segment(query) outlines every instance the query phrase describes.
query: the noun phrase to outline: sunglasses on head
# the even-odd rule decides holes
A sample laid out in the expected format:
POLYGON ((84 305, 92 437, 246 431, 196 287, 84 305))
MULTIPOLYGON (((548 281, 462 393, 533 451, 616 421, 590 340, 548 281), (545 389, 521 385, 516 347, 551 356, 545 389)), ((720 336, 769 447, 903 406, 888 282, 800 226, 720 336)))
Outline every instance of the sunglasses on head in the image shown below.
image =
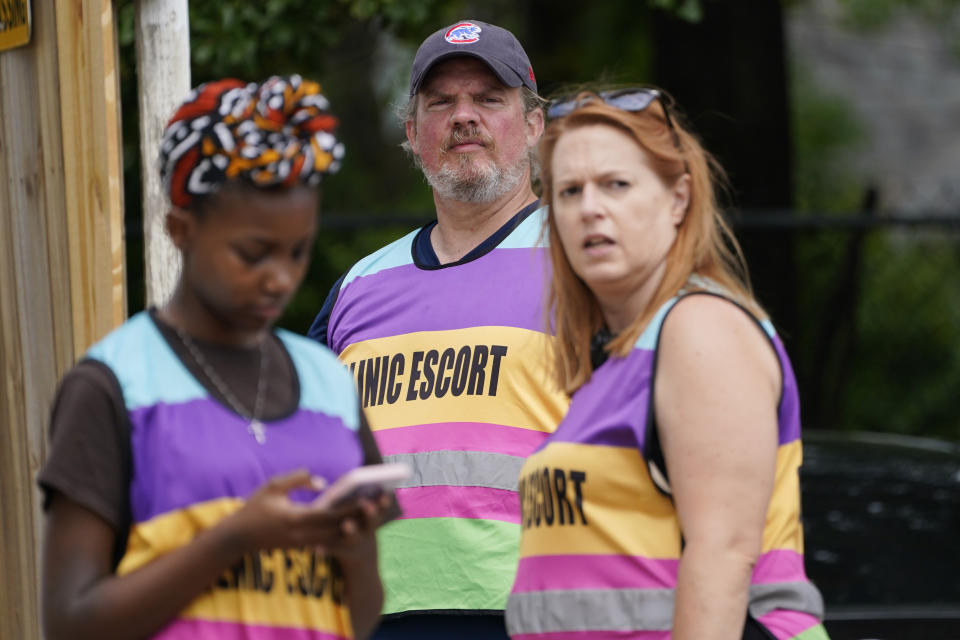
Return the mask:
MULTIPOLYGON (((682 155, 683 151, 677 131, 668 104, 668 100, 661 91, 653 88, 640 87, 606 91, 595 94, 582 94, 572 97, 559 98, 550 102, 546 111, 547 120, 554 120, 565 116, 582 107, 595 101, 599 98, 603 103, 615 108, 630 112, 640 112, 645 110, 655 101, 659 100, 667 126, 671 133, 676 148, 682 155)), ((690 172, 685 157, 683 161, 686 172, 690 172)))

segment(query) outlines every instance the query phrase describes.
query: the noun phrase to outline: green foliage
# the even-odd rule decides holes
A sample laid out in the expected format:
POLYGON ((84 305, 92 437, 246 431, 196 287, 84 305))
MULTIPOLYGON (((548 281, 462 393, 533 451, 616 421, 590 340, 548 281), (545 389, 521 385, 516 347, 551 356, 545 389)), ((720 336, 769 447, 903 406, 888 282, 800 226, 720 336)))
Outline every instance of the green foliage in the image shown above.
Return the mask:
POLYGON ((802 321, 792 354, 805 398, 804 423, 811 428, 886 432, 960 439, 960 422, 956 421, 955 396, 960 380, 960 297, 952 280, 944 274, 960 273, 960 233, 914 232, 878 226, 858 241, 851 231, 816 230, 797 238, 797 256, 800 281, 796 291, 802 321), (854 284, 848 289, 842 283, 849 275, 854 284))
POLYGON ((865 140, 866 134, 848 100, 839 96, 826 94, 817 87, 807 72, 795 64, 791 74, 791 124, 793 133, 794 157, 795 207, 802 212, 852 212, 859 208, 863 189, 860 179, 847 169, 849 159, 865 140))
POLYGON ((630 3, 610 2, 598 4, 589 11, 581 13, 574 21, 565 15, 543 15, 538 29, 531 33, 529 51, 535 57, 540 93, 548 96, 573 93, 584 84, 612 85, 626 83, 650 82, 652 59, 650 28, 650 13, 630 3))
POLYGON ((906 16, 920 17, 935 28, 940 29, 950 41, 952 53, 956 60, 960 60, 960 29, 955 19, 957 9, 960 5, 960 0, 840 0, 841 22, 848 28, 865 32, 875 32, 888 26, 899 18, 906 16))
MULTIPOLYGON (((372 52, 383 33, 412 34, 411 38, 421 39, 425 23, 444 5, 455 4, 445 0, 271 0, 252 3, 245 0, 221 0, 217 2, 190 2, 191 85, 223 77, 260 80, 274 74, 297 73, 320 80, 341 122, 339 137, 346 143, 347 153, 341 173, 324 183, 324 205, 333 209, 364 212, 425 211, 432 206, 430 194, 397 146, 403 131, 391 122, 386 135, 377 124, 390 105, 391 95, 381 95, 375 88, 372 52)), ((135 2, 119 4, 117 15, 123 113, 124 173, 128 251, 129 312, 144 308, 140 158, 135 43, 135 2)), ((345 268, 344 260, 329 260, 317 259, 310 276, 300 293, 306 299, 320 298, 345 268)), ((354 261, 371 245, 356 234, 346 234, 353 246, 354 261)), ((329 249, 319 240, 318 253, 329 249)), ((295 329, 305 330, 301 322, 295 329)))
MULTIPOLYGON (((413 225, 398 220, 433 216, 431 193, 398 146, 403 130, 390 116, 391 104, 405 98, 406 76, 416 47, 425 35, 442 24, 466 17, 498 23, 517 33, 534 62, 543 93, 559 92, 562 82, 633 82, 649 80, 653 56, 650 16, 655 12, 668 12, 685 22, 702 22, 709 0, 661 0, 604 2, 591 4, 498 0, 221 0, 190 3, 193 85, 226 75, 255 81, 276 73, 297 72, 320 81, 342 123, 338 134, 348 148, 342 170, 323 184, 323 219, 355 214, 399 221, 374 227, 344 228, 321 224, 311 267, 303 286, 279 324, 300 333, 308 328, 334 281, 361 257, 410 231, 413 225)), ((792 353, 804 394, 819 399, 804 406, 807 425, 823 428, 864 429, 960 438, 952 396, 960 384, 960 297, 947 274, 960 272, 959 238, 872 230, 859 242, 847 231, 816 231, 797 235, 796 250, 798 281, 793 286, 800 315, 792 353), (858 263, 856 300, 847 299, 840 284, 853 265, 858 263), (831 320, 839 314, 841 322, 831 329, 831 320)), ((793 69, 790 95, 795 167, 795 208, 808 214, 849 215, 860 211, 867 182, 850 168, 853 155, 867 140, 867 133, 846 98, 824 93, 802 69, 793 69)), ((117 4, 124 136, 124 167, 130 312, 143 307, 140 171, 134 43, 134 2, 117 4)), ((934 20, 960 5, 960 0, 841 0, 842 20, 859 30, 879 29, 908 9, 934 20)))
POLYGON ((359 20, 368 20, 380 17, 395 25, 414 25, 418 26, 427 22, 439 3, 437 0, 337 0, 342 4, 348 4, 351 16, 359 20))
POLYGON ((806 401, 804 408, 805 424, 812 428, 889 432, 960 439, 960 423, 956 422, 953 396, 960 379, 960 350, 956 346, 960 337, 960 299, 946 274, 957 272, 960 262, 956 249, 960 236, 929 232, 914 232, 881 227, 868 231, 859 241, 851 235, 857 232, 817 230, 803 236, 797 241, 801 280, 796 292, 802 316, 793 357, 806 401), (842 284, 850 276, 851 287, 842 284))
MULTIPOLYGON (((835 417, 836 389, 843 388, 848 372, 841 351, 850 347, 850 323, 830 315, 847 313, 847 309, 830 309, 828 301, 833 297, 843 271, 850 268, 845 256, 853 249, 846 232, 820 232, 797 235, 794 245, 794 257, 800 280, 795 288, 798 319, 792 353, 804 399, 806 425, 817 428, 842 428, 835 417), (830 343, 830 349, 823 348, 824 343, 830 343)), ((849 103, 843 98, 825 93, 817 87, 808 73, 794 63, 790 80, 792 102, 791 125, 793 133, 795 205, 798 215, 825 214, 848 216, 857 211, 861 204, 863 189, 860 179, 847 170, 847 160, 863 140, 863 131, 849 103)))
MULTIPOLYGON (((857 238, 857 231, 820 229, 799 235, 796 242, 798 328, 793 355, 805 400, 805 424, 813 428, 902 433, 960 440, 960 426, 955 417, 955 391, 960 385, 960 297, 953 282, 943 274, 960 273, 960 234, 924 233, 878 227, 857 238)), ((851 157, 868 139, 847 99, 822 92, 802 69, 793 69, 792 82, 796 204, 799 213, 848 217, 861 214, 867 182, 848 168, 851 157)))
POLYGON ((700 0, 648 0, 648 5, 652 8, 669 11, 673 13, 679 18, 691 23, 695 23, 701 21, 703 17, 703 7, 700 0))
POLYGON ((948 438, 960 440, 960 424, 956 416, 956 391, 960 386, 960 348, 957 343, 960 324, 960 301, 954 281, 943 275, 960 273, 960 234, 888 232, 872 234, 865 255, 863 299, 858 311, 858 347, 852 355, 854 364, 847 387, 848 393, 838 417, 841 424, 863 429, 948 438))
MULTIPOLYGON (((338 135, 348 149, 340 172, 323 183, 323 212, 355 212, 365 215, 418 217, 433 215, 431 192, 398 146, 403 139, 402 127, 390 116, 393 103, 405 97, 406 77, 413 54, 422 37, 438 26, 466 16, 500 24, 515 31, 531 52, 535 33, 525 36, 525 25, 534 15, 533 9, 509 0, 489 0, 483 3, 460 0, 266 0, 252 3, 246 0, 189 3, 192 85, 225 76, 255 81, 277 73, 297 73, 319 80, 341 122, 338 135)), ((583 41, 558 47, 536 62, 540 78, 562 77, 575 68, 584 79, 606 62, 621 60, 612 74, 634 80, 645 76, 649 58, 647 38, 634 38, 629 30, 638 13, 633 2, 599 4, 587 29, 576 30, 583 41), (612 45, 609 25, 616 25, 626 50, 612 45), (550 65, 551 58, 570 54, 575 64, 550 65)), ((143 270, 141 227, 140 169, 134 36, 135 2, 117 4, 124 134, 124 174, 128 240, 129 311, 137 311, 144 305, 143 270)), ((383 237, 379 230, 350 231, 321 229, 312 270, 283 322, 293 318, 291 328, 304 329, 298 314, 308 315, 312 303, 323 297, 336 278, 357 259, 376 248, 383 237)), ((700 2, 687 0, 665 8, 688 15, 700 2)), ((537 11, 534 32, 540 31, 544 11, 537 11)), ((396 228, 391 238, 409 229, 396 228)), ((565 15, 569 28, 578 26, 565 15)))
POLYGON ((231 76, 254 80, 263 75, 259 70, 268 67, 271 73, 304 72, 323 72, 328 51, 342 42, 352 23, 371 23, 382 29, 400 29, 422 23, 442 0, 268 0, 264 2, 250 2, 246 0, 221 0, 217 2, 190 2, 190 19, 193 67, 198 80, 231 76))

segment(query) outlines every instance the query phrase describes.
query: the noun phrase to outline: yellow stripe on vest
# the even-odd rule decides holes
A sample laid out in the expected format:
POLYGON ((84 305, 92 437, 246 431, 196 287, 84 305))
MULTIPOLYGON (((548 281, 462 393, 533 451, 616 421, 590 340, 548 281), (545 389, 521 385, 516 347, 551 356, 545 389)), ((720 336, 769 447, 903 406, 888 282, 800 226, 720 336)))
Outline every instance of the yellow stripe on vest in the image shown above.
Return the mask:
POLYGON ((680 534, 671 501, 655 490, 639 451, 632 448, 554 442, 528 459, 522 471, 520 488, 524 527, 520 552, 521 557, 562 554, 617 554, 655 558, 678 558, 680 554, 680 534), (549 468, 540 461, 547 459, 552 463, 549 468))
POLYGON ((802 460, 802 445, 800 440, 796 440, 780 446, 777 452, 775 484, 768 509, 762 544, 762 552, 778 549, 795 551, 802 554, 804 549, 803 544, 802 526, 798 517, 800 494, 798 470, 802 460))
MULTIPOLYGON (((639 450, 631 448, 561 442, 552 442, 542 451, 528 458, 522 470, 519 489, 521 497, 523 534, 520 552, 521 557, 570 554, 612 554, 661 559, 681 557, 681 533, 672 502, 656 490, 639 450)), ((797 470, 801 453, 799 440, 778 448, 777 457, 777 480, 771 499, 763 539, 763 552, 775 549, 790 550, 802 553, 802 531, 796 512, 799 488, 797 470)))
POLYGON ((553 383, 547 365, 550 338, 542 333, 525 329, 495 326, 413 333, 358 342, 347 347, 339 356, 353 374, 370 426, 375 430, 414 425, 447 422, 476 422, 504 425, 551 433, 569 406, 567 398, 553 383))
MULTIPOLYGON (((313 629, 347 637, 352 636, 343 576, 337 564, 310 549, 277 549, 245 555, 221 574, 212 587, 196 599, 178 617, 186 619, 200 619, 270 626, 313 629)), ((241 499, 225 498, 195 504, 184 509, 160 515, 133 527, 129 537, 128 549, 118 568, 118 575, 130 573, 161 556, 189 543, 192 539, 241 507, 243 503, 241 499)))

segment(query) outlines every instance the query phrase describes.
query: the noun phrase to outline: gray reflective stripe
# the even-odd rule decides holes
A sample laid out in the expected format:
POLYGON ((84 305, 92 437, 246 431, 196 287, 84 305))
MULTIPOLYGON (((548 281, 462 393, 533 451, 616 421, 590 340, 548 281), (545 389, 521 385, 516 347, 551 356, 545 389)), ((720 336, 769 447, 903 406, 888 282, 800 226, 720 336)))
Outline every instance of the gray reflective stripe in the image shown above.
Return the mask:
POLYGON ((521 457, 487 452, 457 451, 434 451, 409 454, 384 455, 384 462, 402 462, 408 464, 413 470, 411 477, 399 486, 403 488, 425 486, 465 486, 512 490, 516 491, 521 468, 525 460, 521 457))
POLYGON ((824 603, 821 595, 814 585, 808 582, 779 582, 781 583, 758 584, 751 585, 749 590, 750 600, 749 611, 755 617, 760 617, 776 609, 784 609, 804 612, 812 615, 822 620, 824 612, 824 603))
MULTIPOLYGON (((507 630, 511 634, 594 630, 598 631, 671 630, 674 606, 674 589, 600 589, 595 590, 558 590, 510 594, 506 611, 507 630)), ((750 587, 750 613, 756 618, 778 609, 801 611, 823 619, 823 600, 817 589, 809 582, 792 582, 754 585, 750 587)))
POLYGON ((591 589, 587 590, 557 590, 542 592, 510 593, 506 611, 506 621, 508 634, 531 633, 545 633, 567 631, 593 631, 671 630, 674 604, 674 591, 669 589, 591 589))

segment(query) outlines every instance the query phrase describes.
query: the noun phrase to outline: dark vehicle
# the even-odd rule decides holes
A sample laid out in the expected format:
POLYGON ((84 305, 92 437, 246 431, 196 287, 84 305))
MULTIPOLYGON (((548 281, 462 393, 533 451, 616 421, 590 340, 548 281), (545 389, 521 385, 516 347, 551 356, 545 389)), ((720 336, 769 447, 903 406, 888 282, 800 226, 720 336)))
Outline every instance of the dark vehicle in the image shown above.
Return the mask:
POLYGON ((809 432, 804 433, 804 463, 801 471, 806 564, 809 577, 822 591, 826 604, 826 627, 833 640, 960 640, 960 472, 960 444, 922 438, 870 433, 809 432))

